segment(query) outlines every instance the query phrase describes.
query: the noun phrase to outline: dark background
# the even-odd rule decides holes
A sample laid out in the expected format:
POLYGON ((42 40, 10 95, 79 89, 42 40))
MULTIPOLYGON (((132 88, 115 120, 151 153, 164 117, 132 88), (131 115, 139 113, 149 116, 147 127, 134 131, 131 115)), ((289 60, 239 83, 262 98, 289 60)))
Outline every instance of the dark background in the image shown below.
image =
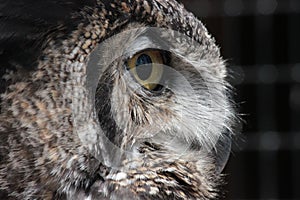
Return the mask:
POLYGON ((182 0, 187 8, 198 16, 207 27, 216 40, 221 49, 223 57, 228 60, 229 69, 232 76, 229 80, 235 86, 234 97, 244 120, 242 135, 236 140, 231 157, 225 171, 227 178, 227 199, 300 199, 300 86, 300 0, 182 0))

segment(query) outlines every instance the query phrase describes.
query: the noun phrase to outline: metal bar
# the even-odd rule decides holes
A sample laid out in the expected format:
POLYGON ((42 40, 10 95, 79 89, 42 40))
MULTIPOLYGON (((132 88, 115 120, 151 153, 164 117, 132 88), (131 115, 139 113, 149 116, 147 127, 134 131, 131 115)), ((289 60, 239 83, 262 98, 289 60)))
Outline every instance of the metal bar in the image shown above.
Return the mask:
MULTIPOLYGON (((276 161, 276 152, 272 151, 258 151, 259 161, 259 184, 260 186, 259 191, 259 195, 260 199, 267 199, 271 197, 277 199, 278 197, 277 189, 277 185, 278 185, 276 176, 277 172, 276 161)), ((275 88, 273 84, 264 85, 260 84, 257 88, 257 109, 259 113, 257 117, 258 127, 259 131, 267 131, 276 130, 275 121, 274 117, 275 115, 274 109, 276 107, 274 103, 275 95, 275 88)), ((255 57, 256 63, 262 63, 267 60, 272 60, 273 51, 272 50, 272 42, 273 16, 256 16, 254 28, 255 28, 255 57)), ((259 70, 257 73, 257 75, 261 81, 273 79, 271 78, 269 73, 259 70)), ((264 145, 269 139, 260 134, 260 146, 264 146, 264 145)), ((256 0, 257 10, 261 9, 259 6, 260 0, 256 0)))
MULTIPOLYGON (((295 131, 292 134, 294 138, 291 144, 294 144, 294 146, 298 146, 292 151, 292 175, 293 198, 298 200, 300 197, 299 183, 300 171, 299 172, 300 166, 299 150, 300 142, 300 127, 299 123, 300 117, 300 64, 297 65, 295 65, 292 71, 292 79, 298 81, 295 83, 291 83, 290 94, 290 115, 291 121, 290 123, 291 131, 295 131)), ((288 28, 288 42, 289 46, 288 51, 289 61, 292 62, 299 59, 300 31, 299 23, 300 17, 289 15, 288 28)), ((300 7, 300 0, 290 0, 290 10, 300 7)))
POLYGON ((185 6, 199 17, 214 17, 218 16, 227 17, 254 16, 266 15, 283 14, 300 13, 300 7, 297 3, 298 0, 292 0, 295 2, 293 8, 290 7, 289 1, 285 0, 262 0, 258 1, 258 4, 252 3, 256 1, 250 0, 222 0, 224 1, 216 0, 185 0, 182 2, 188 6, 185 6))
MULTIPOLYGON (((277 83, 284 84, 291 84, 291 83, 295 84, 300 83, 300 63, 296 63, 292 64, 282 64, 278 65, 270 64, 259 65, 245 66, 229 66, 229 70, 231 75, 229 80, 233 85, 248 84, 273 84, 277 83)), ((300 51, 296 51, 297 54, 300 51)))

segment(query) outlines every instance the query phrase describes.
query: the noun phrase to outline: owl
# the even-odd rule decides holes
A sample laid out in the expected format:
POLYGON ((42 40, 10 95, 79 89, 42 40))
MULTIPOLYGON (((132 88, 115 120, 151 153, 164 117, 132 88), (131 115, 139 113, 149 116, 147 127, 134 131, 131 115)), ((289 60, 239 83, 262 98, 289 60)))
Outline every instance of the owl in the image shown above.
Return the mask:
POLYGON ((47 0, 40 2, 28 0, 5 1, 0 0, 0 95, 0 199, 137 199, 214 199, 220 197, 219 186, 223 184, 222 171, 230 153, 233 130, 237 120, 230 94, 230 85, 226 82, 227 71, 218 46, 200 21, 179 2, 174 0, 67 0, 63 1, 47 0))

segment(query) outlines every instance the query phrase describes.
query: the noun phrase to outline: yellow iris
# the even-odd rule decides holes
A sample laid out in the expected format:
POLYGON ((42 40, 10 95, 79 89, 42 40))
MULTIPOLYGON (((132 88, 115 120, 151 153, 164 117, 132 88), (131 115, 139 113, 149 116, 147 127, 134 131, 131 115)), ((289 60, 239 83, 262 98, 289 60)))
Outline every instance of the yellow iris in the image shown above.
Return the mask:
POLYGON ((162 55, 160 51, 154 50, 148 50, 137 54, 130 58, 127 63, 130 70, 133 76, 137 81, 140 84, 144 87, 149 90, 154 90, 158 87, 163 75, 163 69, 162 64, 164 64, 164 61, 162 55))

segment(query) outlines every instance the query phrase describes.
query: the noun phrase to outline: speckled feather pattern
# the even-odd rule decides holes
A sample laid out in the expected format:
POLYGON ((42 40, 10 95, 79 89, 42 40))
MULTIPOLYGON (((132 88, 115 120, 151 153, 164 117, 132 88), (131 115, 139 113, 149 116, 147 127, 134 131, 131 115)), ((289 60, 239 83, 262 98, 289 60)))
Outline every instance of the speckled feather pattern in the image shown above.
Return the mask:
POLYGON ((203 48, 202 59, 219 63, 221 67, 212 68, 211 72, 222 81, 226 73, 219 50, 203 25, 178 2, 171 0, 141 0, 107 1, 96 1, 93 7, 83 7, 81 11, 74 14, 74 29, 69 33, 66 29, 67 25, 62 24, 44 38, 42 42, 44 47, 35 70, 26 73, 25 77, 15 78, 19 72, 5 74, 5 78, 10 84, 1 96, 2 101, 0 119, 0 197, 7 199, 81 199, 87 198, 96 199, 211 199, 217 196, 217 186, 220 181, 219 175, 215 174, 213 164, 208 162, 210 158, 204 158, 201 162, 201 155, 196 159, 172 159, 172 152, 160 145, 145 142, 140 145, 139 152, 144 155, 141 160, 122 160, 123 170, 121 171, 111 169, 103 164, 90 153, 91 147, 84 145, 74 129, 79 124, 90 124, 92 128, 96 122, 91 116, 87 92, 85 87, 86 81, 86 69, 90 54, 100 42, 124 29, 134 22, 143 26, 151 26, 177 30, 199 42, 203 48))

